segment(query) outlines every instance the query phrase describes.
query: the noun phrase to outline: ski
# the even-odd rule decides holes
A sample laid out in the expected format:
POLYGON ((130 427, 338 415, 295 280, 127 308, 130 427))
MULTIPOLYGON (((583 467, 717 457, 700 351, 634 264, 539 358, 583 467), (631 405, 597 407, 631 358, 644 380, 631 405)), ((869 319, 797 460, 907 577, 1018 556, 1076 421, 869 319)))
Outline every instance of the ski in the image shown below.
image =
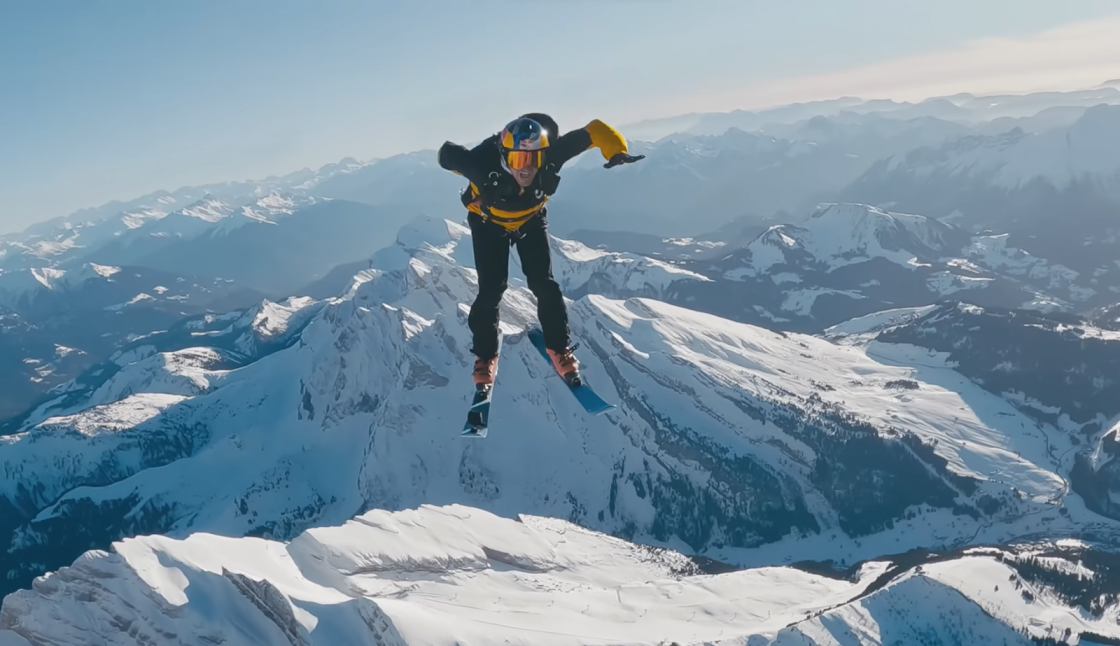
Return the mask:
POLYGON ((484 438, 488 435, 488 421, 491 397, 493 389, 493 384, 486 386, 477 387, 461 434, 463 437, 484 438))
MULTIPOLYGON (((616 406, 602 399, 587 382, 586 377, 581 376, 581 385, 565 384, 585 410, 590 414, 598 415, 616 407, 616 406)), ((545 360, 550 368, 552 368, 552 362, 547 353, 542 331, 539 327, 534 326, 527 329, 527 336, 545 360)))
MULTIPOLYGON (((470 438, 485 438, 488 433, 488 423, 492 393, 495 383, 483 385, 476 385, 473 397, 461 435, 470 438)), ((500 357, 503 340, 499 337, 498 353, 500 357)))

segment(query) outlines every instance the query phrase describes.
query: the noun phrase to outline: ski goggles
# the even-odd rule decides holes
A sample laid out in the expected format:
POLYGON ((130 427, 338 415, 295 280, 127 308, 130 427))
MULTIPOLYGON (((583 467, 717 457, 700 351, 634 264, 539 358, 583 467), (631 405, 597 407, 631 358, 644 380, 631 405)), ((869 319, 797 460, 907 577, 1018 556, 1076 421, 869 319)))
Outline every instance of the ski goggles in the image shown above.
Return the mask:
POLYGON ((505 162, 512 170, 520 170, 524 168, 531 167, 540 168, 543 162, 544 150, 505 150, 505 162))

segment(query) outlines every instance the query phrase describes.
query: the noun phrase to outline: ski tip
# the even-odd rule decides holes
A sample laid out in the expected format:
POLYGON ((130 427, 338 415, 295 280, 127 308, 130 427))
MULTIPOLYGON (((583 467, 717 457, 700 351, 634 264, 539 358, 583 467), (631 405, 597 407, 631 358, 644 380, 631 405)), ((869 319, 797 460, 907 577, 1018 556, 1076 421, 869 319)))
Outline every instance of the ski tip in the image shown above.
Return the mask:
POLYGON ((488 432, 488 428, 470 428, 465 430, 461 433, 461 437, 466 438, 476 438, 480 439, 486 437, 488 432))

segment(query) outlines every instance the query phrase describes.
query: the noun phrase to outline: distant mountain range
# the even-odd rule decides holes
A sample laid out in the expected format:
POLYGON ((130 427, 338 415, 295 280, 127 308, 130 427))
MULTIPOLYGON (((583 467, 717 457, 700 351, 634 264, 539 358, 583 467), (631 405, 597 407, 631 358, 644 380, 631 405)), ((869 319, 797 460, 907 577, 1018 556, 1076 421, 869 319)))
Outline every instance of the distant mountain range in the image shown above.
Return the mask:
POLYGON ((697 113, 630 124, 625 128, 633 137, 654 141, 675 133, 688 133, 698 135, 718 135, 731 128, 749 131, 762 130, 794 124, 818 117, 846 119, 870 116, 902 121, 928 117, 950 122, 973 125, 989 122, 1002 126, 1016 119, 1030 119, 1048 111, 1066 111, 1070 114, 1101 104, 1120 105, 1120 86, 1112 80, 1096 88, 1070 92, 1041 92, 1022 95, 976 95, 965 93, 941 97, 933 97, 917 102, 899 102, 891 100, 866 100, 850 97, 794 104, 756 111, 737 110, 725 113, 697 113))
MULTIPOLYGON (((1104 263, 1082 272, 1014 247, 1012 234, 977 233, 925 216, 893 212, 858 203, 823 204, 800 224, 749 225, 692 238, 662 238, 646 234, 577 231, 582 242, 601 248, 630 248, 706 277, 708 281, 673 284, 664 295, 671 302, 745 322, 774 328, 815 333, 844 320, 886 309, 933 304, 945 299, 962 299, 982 305, 1090 315, 1095 308, 1105 308, 1120 298, 1120 264, 1104 263)), ((1120 255, 1114 241, 1104 239, 1098 244, 1120 255)), ((1105 318, 1107 309, 1091 315, 1105 318)))
POLYGON ((263 294, 228 281, 182 277, 142 267, 114 267, 91 263, 70 269, 33 269, 0 274, 0 393, 0 419, 16 414, 50 389, 75 377, 125 343, 164 328, 190 314, 214 310, 222 312, 260 300, 263 294))
MULTIPOLYGON (((678 127, 650 142, 640 128, 624 129, 635 151, 648 155, 640 164, 604 171, 597 151, 587 152, 563 172, 563 187, 552 202, 554 233, 570 237, 574 231, 639 232, 662 237, 694 238, 745 217, 758 221, 799 222, 821 202, 864 202, 877 207, 938 217, 957 216, 969 227, 1044 220, 1065 208, 1077 208, 1095 233, 1101 230, 1103 213, 1117 204, 1110 153, 1119 144, 1120 89, 1105 87, 1087 92, 1034 94, 1017 97, 948 97, 912 105, 850 99, 785 107, 768 112, 703 116, 717 125, 701 128, 678 127), (1006 201, 999 196, 1013 188, 1006 201)), ((78 262, 129 264, 193 239, 223 221, 222 228, 279 219, 328 198, 377 206, 386 224, 367 248, 367 255, 391 242, 393 233, 414 215, 458 219, 464 214, 457 197, 464 180, 436 166, 433 151, 420 151, 371 162, 345 161, 279 178, 181 189, 87 210, 0 239, 0 269, 15 269, 78 262)), ((356 239, 370 236, 370 231, 354 231, 356 239)), ((581 124, 560 124, 566 130, 581 124)))

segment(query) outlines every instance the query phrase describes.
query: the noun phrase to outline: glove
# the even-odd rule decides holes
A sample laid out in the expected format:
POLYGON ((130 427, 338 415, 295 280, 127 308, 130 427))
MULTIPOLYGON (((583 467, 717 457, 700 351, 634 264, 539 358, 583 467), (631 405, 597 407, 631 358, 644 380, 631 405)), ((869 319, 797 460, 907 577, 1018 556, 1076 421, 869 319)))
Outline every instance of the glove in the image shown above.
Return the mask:
POLYGON ((617 166, 628 163, 633 163, 645 158, 645 155, 632 156, 626 153, 621 153, 621 152, 612 156, 608 162, 603 167, 608 169, 617 166))

